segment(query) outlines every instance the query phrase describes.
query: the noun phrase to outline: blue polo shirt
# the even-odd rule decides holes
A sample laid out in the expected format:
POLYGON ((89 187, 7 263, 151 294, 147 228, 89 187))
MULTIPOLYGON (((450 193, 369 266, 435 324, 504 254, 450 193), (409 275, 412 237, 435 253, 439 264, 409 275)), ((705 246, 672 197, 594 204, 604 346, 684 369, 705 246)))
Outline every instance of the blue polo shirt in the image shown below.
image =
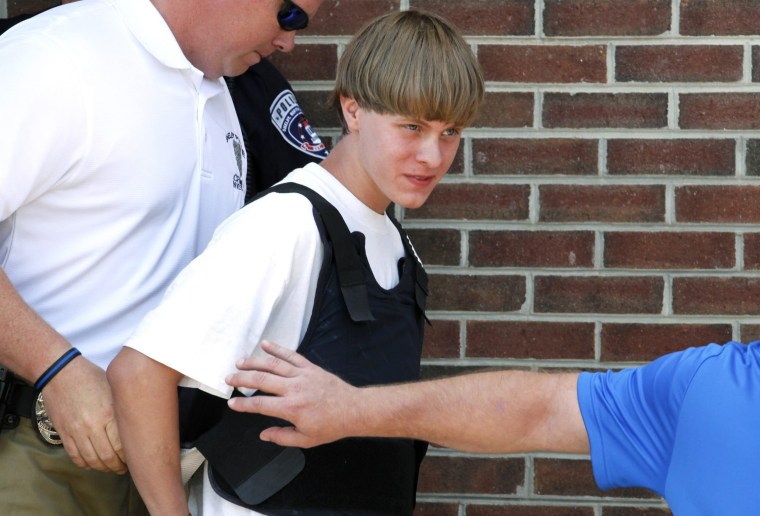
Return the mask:
POLYGON ((723 345, 712 344, 667 355, 645 366, 607 373, 582 373, 578 382, 578 397, 582 415, 589 437, 594 477, 600 488, 645 487, 663 495, 676 515, 760 515, 760 341, 746 345, 734 342, 723 345))

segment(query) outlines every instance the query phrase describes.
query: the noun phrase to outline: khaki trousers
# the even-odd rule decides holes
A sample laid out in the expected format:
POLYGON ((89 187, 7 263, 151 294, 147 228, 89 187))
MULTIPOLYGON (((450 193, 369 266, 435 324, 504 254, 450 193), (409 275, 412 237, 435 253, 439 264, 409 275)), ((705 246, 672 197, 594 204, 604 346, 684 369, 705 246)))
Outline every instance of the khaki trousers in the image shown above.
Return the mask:
POLYGON ((0 431, 0 515, 8 516, 144 516, 148 514, 129 476, 82 469, 73 464, 62 446, 51 446, 43 443, 32 428, 29 418, 22 418, 17 429, 0 431))

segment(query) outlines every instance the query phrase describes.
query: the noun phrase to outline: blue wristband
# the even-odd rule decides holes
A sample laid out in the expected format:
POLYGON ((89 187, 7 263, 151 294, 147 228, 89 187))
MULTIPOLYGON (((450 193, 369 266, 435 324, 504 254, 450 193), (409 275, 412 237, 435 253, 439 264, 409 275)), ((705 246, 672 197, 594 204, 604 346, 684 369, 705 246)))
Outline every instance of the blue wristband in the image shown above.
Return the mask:
POLYGON ((46 386, 49 381, 73 359, 82 353, 76 348, 72 347, 50 366, 39 378, 34 385, 35 390, 39 392, 46 386))

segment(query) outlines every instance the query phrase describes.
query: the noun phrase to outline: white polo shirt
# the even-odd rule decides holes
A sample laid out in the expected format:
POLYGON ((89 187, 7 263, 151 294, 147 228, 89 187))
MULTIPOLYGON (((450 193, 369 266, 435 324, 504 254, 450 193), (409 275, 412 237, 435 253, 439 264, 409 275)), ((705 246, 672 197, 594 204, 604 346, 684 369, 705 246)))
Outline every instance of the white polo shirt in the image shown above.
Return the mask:
POLYGON ((0 37, 0 264, 25 301, 92 361, 105 368, 140 320, 159 301, 172 278, 205 247, 218 223, 243 205, 245 152, 231 99, 223 80, 207 80, 184 56, 163 18, 148 0, 84 0, 53 9, 16 26, 0 37))

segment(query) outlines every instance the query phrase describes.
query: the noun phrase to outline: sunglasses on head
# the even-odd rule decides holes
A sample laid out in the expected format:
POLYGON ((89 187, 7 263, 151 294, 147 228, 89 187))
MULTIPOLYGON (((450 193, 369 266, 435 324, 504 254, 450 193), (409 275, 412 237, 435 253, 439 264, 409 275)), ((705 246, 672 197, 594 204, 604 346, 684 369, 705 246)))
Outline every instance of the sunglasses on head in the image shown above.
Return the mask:
POLYGON ((290 0, 285 0, 277 15, 278 22, 282 30, 287 31, 294 31, 303 29, 307 27, 309 20, 308 14, 300 7, 290 0))

